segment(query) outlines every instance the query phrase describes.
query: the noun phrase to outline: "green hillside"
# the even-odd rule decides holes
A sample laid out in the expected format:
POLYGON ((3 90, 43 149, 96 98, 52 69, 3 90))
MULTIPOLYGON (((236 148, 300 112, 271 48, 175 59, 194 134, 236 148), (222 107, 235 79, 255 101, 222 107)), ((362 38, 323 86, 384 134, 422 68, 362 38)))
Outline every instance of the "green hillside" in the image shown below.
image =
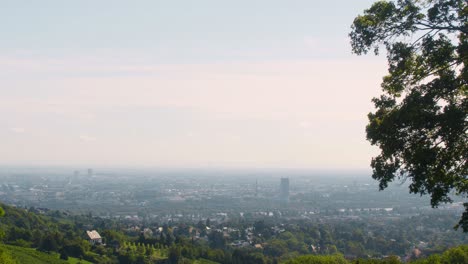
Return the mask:
MULTIPOLYGON (((49 254, 41 252, 31 248, 26 248, 15 246, 8 245, 4 245, 0 244, 0 251, 4 254, 10 256, 13 261, 12 263, 20 263, 43 264, 63 264, 68 262, 59 259, 58 254, 49 254)), ((2 261, 0 258, 0 262, 2 261)))
MULTIPOLYGON (((234 248, 228 245, 221 232, 212 232, 207 236, 208 240, 197 241, 191 238, 192 231, 197 231, 197 227, 181 224, 177 226, 165 226, 159 236, 153 236, 145 237, 144 233, 133 231, 126 226, 121 226, 118 221, 104 220, 97 217, 69 215, 63 212, 55 211, 40 214, 33 209, 16 208, 0 204, 0 244, 0 264, 43 264, 89 263, 156 264, 213 264, 217 263, 232 264, 275 264, 279 263, 290 264, 358 264, 394 264, 403 263, 404 257, 389 254, 380 257, 346 258, 335 249, 336 254, 301 254, 308 250, 297 249, 299 244, 298 239, 301 234, 293 230, 283 232, 275 238, 264 243, 264 248, 256 249, 244 248, 234 248), (105 240, 105 245, 92 245, 86 240, 85 231, 96 226, 105 240), (60 259, 60 254, 65 260, 60 259)), ((426 254, 417 258, 412 258, 410 263, 425 264, 468 264, 468 245, 463 245, 446 250, 442 249, 436 252, 426 251, 426 254)))
POLYGON ((0 259, 0 263, 5 264, 15 263, 42 264, 55 264, 78 263, 87 264, 92 263, 87 261, 74 258, 69 258, 67 261, 59 259, 59 254, 56 253, 50 254, 39 251, 32 248, 27 248, 16 246, 0 244, 0 259), (1 256, 7 256, 10 262, 6 262, 1 256))

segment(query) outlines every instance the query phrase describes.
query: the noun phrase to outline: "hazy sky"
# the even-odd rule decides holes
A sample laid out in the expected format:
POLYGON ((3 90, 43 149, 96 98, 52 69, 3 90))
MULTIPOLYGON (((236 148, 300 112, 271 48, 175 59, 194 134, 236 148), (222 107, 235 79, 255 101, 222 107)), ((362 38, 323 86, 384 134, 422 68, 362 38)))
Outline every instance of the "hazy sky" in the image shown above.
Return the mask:
POLYGON ((385 57, 351 55, 348 35, 353 18, 374 2, 365 0, 294 1, 255 0, 139 1, 44 1, 0 0, 0 165, 46 165, 203 167, 281 167, 326 169, 367 168, 371 157, 377 152, 365 139, 366 114, 372 110, 371 98, 379 94, 381 77, 386 73, 385 57))

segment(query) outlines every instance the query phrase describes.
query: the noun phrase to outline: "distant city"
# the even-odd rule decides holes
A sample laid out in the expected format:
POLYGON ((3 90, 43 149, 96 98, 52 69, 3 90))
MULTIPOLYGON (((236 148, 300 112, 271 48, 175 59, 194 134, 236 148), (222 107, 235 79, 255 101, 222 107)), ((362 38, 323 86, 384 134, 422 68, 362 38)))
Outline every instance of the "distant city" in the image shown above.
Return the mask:
POLYGON ((190 173, 184 170, 140 171, 117 171, 88 168, 67 171, 63 169, 53 171, 3 169, 0 173, 0 198, 3 202, 17 206, 64 210, 73 213, 90 213, 104 218, 127 219, 134 221, 148 221, 167 222, 187 221, 196 222, 209 218, 213 221, 221 222, 237 218, 316 219, 361 219, 371 217, 386 219, 416 215, 423 213, 432 214, 441 212, 458 215, 464 210, 460 202, 440 206, 437 210, 431 208, 427 198, 409 194, 405 184, 396 184, 390 189, 379 192, 377 183, 364 173, 359 174, 351 173, 346 176, 330 173, 283 171, 274 172, 253 170, 236 172, 201 170, 190 173))

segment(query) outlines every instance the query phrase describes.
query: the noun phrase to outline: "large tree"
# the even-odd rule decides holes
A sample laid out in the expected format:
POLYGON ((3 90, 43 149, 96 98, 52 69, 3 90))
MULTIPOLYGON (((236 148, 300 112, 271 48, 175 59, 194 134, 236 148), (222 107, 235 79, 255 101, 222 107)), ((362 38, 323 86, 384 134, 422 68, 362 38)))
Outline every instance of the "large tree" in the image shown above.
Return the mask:
MULTIPOLYGON (((410 181, 409 192, 430 195, 432 207, 436 207, 441 203, 452 202, 453 193, 466 199, 468 194, 468 145, 467 141, 468 113, 468 87, 467 83, 468 71, 468 8, 466 0, 397 0, 376 2, 361 15, 355 18, 350 35, 352 51, 359 55, 372 51, 377 55, 380 49, 385 48, 388 61, 388 75, 384 76, 382 84, 382 96, 373 99, 376 110, 368 114, 369 122, 366 129, 368 141, 380 148, 380 154, 372 159, 373 178, 379 181, 380 190, 385 189, 389 183, 397 179, 410 181)), ((457 226, 468 232, 468 203, 464 203, 465 210, 457 226)))

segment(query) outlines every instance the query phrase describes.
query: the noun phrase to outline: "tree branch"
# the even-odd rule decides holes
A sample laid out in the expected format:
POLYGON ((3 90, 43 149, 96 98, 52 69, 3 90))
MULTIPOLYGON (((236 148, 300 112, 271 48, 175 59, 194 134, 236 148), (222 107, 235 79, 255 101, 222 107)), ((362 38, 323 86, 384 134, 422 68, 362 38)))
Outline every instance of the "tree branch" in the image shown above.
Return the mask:
POLYGON ((468 34, 468 30, 466 28, 458 26, 443 26, 431 24, 428 24, 420 22, 418 23, 416 23, 416 24, 427 27, 424 29, 431 29, 436 30, 434 29, 443 30, 456 31, 460 31, 464 33, 468 34))

